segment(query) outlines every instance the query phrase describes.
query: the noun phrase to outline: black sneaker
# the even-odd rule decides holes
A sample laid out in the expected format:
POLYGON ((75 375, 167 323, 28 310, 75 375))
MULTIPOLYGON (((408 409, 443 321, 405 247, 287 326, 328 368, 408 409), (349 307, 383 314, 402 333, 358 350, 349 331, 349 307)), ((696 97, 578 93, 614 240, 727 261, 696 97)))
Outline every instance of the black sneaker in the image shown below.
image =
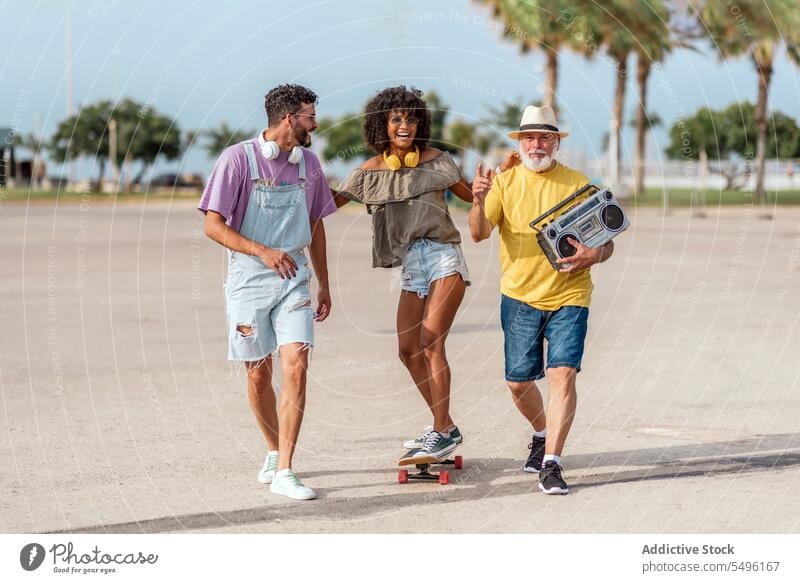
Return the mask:
POLYGON ((531 442, 528 446, 530 453, 526 462, 523 467, 523 471, 531 473, 537 473, 541 471, 545 448, 545 438, 541 438, 534 435, 531 442))
POLYGON ((539 474, 539 482, 538 486, 541 491, 546 494, 568 494, 568 487, 566 483, 562 478, 561 474, 562 470, 561 466, 552 460, 545 463, 539 474))

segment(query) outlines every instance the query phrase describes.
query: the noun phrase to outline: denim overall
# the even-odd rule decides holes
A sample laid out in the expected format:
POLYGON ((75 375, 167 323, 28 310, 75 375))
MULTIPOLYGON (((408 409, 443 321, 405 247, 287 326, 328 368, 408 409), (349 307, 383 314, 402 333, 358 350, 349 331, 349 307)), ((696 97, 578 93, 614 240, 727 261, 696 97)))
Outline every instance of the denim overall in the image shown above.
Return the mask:
POLYGON ((311 242, 310 222, 305 193, 306 183, 305 157, 299 162, 299 185, 269 186, 259 175, 254 145, 249 142, 244 144, 247 156, 252 190, 240 232, 245 237, 271 248, 279 249, 291 255, 298 267, 295 278, 283 279, 257 257, 229 250, 227 278, 225 292, 229 337, 229 360, 244 361, 257 361, 271 355, 279 346, 290 343, 313 344, 313 309, 310 303, 309 284, 311 276, 304 250, 311 242))

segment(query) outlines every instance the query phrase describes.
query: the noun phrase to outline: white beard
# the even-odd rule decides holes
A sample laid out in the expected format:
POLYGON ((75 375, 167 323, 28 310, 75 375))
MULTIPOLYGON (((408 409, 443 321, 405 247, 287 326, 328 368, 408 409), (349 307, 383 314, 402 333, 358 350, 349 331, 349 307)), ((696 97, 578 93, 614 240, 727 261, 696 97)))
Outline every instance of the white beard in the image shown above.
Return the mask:
MULTIPOLYGON (((524 166, 531 171, 539 173, 549 170, 554 160, 554 156, 545 155, 540 159, 535 159, 528 156, 527 152, 524 151, 520 143, 518 150, 521 160, 524 166)), ((554 154, 557 150, 557 146, 553 149, 554 154)), ((540 149, 539 152, 543 153, 540 149)))

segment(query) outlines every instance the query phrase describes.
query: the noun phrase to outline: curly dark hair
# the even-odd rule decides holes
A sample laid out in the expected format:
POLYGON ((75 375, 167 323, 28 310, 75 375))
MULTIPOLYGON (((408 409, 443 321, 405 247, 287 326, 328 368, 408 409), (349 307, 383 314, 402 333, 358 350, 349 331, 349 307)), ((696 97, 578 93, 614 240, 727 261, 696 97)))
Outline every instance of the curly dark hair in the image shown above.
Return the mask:
POLYGON ((317 95, 309 89, 300 85, 290 84, 284 84, 271 89, 265 96, 265 107, 269 125, 273 126, 278 123, 288 114, 293 114, 300 110, 304 103, 310 103, 315 104, 319 101, 317 95))
POLYGON ((387 123, 389 115, 393 112, 405 112, 418 118, 418 124, 413 144, 421 149, 426 147, 431 135, 431 114, 425 102, 422 98, 422 92, 414 87, 397 86, 385 89, 374 96, 367 104, 365 109, 364 136, 367 145, 377 154, 384 152, 388 147, 390 142, 387 131, 387 123))

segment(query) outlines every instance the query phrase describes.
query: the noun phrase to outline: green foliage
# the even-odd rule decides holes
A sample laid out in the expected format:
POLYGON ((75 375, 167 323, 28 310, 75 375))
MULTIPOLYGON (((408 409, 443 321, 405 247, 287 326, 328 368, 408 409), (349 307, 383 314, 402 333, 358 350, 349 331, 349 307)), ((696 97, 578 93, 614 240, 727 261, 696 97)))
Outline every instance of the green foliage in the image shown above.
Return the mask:
MULTIPOLYGON (((752 159, 755 155, 757 130, 756 125, 755 106, 747 101, 739 104, 735 103, 721 110, 701 109, 692 116, 674 124, 670 130, 670 144, 666 150, 667 156, 674 159, 698 160, 703 149, 711 159, 728 159, 733 155, 741 158, 752 159)), ((800 129, 794 119, 778 111, 769 114, 767 129, 767 152, 770 157, 789 158, 800 156, 800 129)))
POLYGON ((790 58, 800 63, 798 51, 800 44, 800 11, 796 0, 737 0, 733 6, 730 2, 722 2, 715 0, 706 0, 702 2, 689 4, 690 9, 694 12, 699 24, 705 31, 712 41, 712 46, 725 58, 746 54, 751 55, 757 63, 767 64, 771 62, 778 46, 783 43, 790 58))
POLYGON ((454 145, 464 150, 471 149, 474 143, 476 132, 475 126, 463 120, 458 120, 450 124, 446 129, 446 134, 449 142, 454 145))
POLYGON ((113 111, 113 103, 109 101, 102 101, 95 104, 85 106, 75 115, 71 116, 59 123, 51 140, 51 153, 58 161, 72 160, 84 155, 98 158, 102 160, 107 158, 109 150, 107 127, 113 111))
POLYGON ((447 139, 445 128, 446 128, 446 121, 449 111, 449 106, 444 103, 436 92, 430 91, 423 96, 432 115, 430 146, 455 154, 459 151, 458 145, 453 143, 447 139))
POLYGON ((474 142, 474 147, 477 152, 482 155, 486 155, 492 148, 498 145, 502 145, 502 139, 499 139, 495 134, 484 131, 480 131, 475 135, 474 142))
MULTIPOLYGON (((728 120, 729 131, 727 137, 729 150, 745 158, 751 158, 755 157, 757 128, 756 123, 756 114, 754 105, 746 102, 739 105, 735 104, 730 106, 721 112, 724 119, 728 120)), ((792 118, 777 111, 767 116, 767 143, 766 152, 768 157, 781 158, 796 157, 800 152, 800 129, 792 118)))
POLYGON ((674 159, 699 160, 701 150, 705 152, 711 157, 720 159, 725 158, 730 154, 727 148, 727 140, 721 138, 718 132, 723 130, 722 119, 718 117, 717 122, 721 126, 716 129, 714 120, 715 112, 704 106, 691 117, 680 120, 674 124, 670 130, 670 144, 665 151, 667 156, 674 159))
MULTIPOLYGON (((656 127, 663 126, 663 120, 657 112, 647 114, 645 121, 645 126, 651 129, 656 127)), ((637 128, 637 122, 635 118, 632 118, 629 122, 629 126, 633 128, 637 128)))
MULTIPOLYGON (((705 191, 678 188, 662 189, 653 188, 647 190, 628 203, 635 206, 660 207, 664 206, 666 196, 669 208, 702 206, 707 208, 731 205, 754 205, 753 193, 739 190, 723 189, 709 189, 705 191)), ((800 191, 795 190, 768 191, 766 202, 770 205, 800 205, 800 191)))
POLYGON ((231 145, 244 141, 256 135, 258 133, 239 129, 234 129, 229 126, 227 122, 223 122, 216 127, 206 130, 201 131, 200 134, 204 139, 203 146, 211 158, 216 158, 226 148, 231 145))
POLYGON ((533 46, 546 51, 557 51, 565 45, 580 50, 583 39, 566 24, 589 9, 594 3, 583 0, 480 0, 482 4, 489 5, 492 9, 494 18, 503 23, 502 37, 518 45, 522 53, 527 53, 533 46))
POLYGON ((158 113, 151 109, 146 111, 139 109, 139 122, 135 124, 123 124, 119 135, 122 140, 121 144, 127 144, 128 152, 131 159, 142 162, 142 167, 134 182, 139 183, 145 171, 161 156, 169 160, 177 159, 181 154, 183 150, 180 132, 176 126, 174 120, 158 113))
POLYGON ((486 121, 500 130, 504 132, 518 130, 522 114, 522 108, 516 103, 520 104, 541 106, 541 102, 526 102, 521 98, 515 103, 503 103, 499 108, 488 104, 489 114, 490 114, 486 121))
POLYGON ((757 74, 758 92, 756 117, 759 121, 757 134, 746 135, 749 144, 750 135, 754 135, 761 147, 756 149, 756 198, 763 204, 765 192, 765 160, 768 152, 775 151, 768 144, 769 137, 764 122, 768 115, 769 89, 775 57, 781 47, 785 47, 788 57, 796 62, 800 61, 800 8, 796 0, 738 0, 734 3, 711 0, 705 0, 695 5, 690 4, 690 10, 694 12, 699 26, 710 39, 713 47, 718 51, 721 58, 729 58, 745 54, 752 59, 757 74))
POLYGON ((131 99, 124 99, 116 104, 107 100, 84 106, 78 113, 60 122, 50 141, 50 151, 57 161, 71 160, 84 156, 95 158, 98 162, 99 171, 98 182, 102 180, 104 166, 110 154, 110 140, 109 123, 113 120, 117 126, 116 164, 121 165, 126 158, 143 163, 139 176, 160 156, 170 159, 176 159, 182 153, 182 143, 179 128, 173 119, 159 113, 154 109, 138 103, 131 99))
POLYGON ((355 114, 346 114, 339 119, 329 118, 324 118, 320 120, 316 134, 325 139, 326 145, 322 153, 322 158, 327 161, 339 160, 344 161, 355 159, 365 159, 370 153, 363 136, 363 116, 355 114))

